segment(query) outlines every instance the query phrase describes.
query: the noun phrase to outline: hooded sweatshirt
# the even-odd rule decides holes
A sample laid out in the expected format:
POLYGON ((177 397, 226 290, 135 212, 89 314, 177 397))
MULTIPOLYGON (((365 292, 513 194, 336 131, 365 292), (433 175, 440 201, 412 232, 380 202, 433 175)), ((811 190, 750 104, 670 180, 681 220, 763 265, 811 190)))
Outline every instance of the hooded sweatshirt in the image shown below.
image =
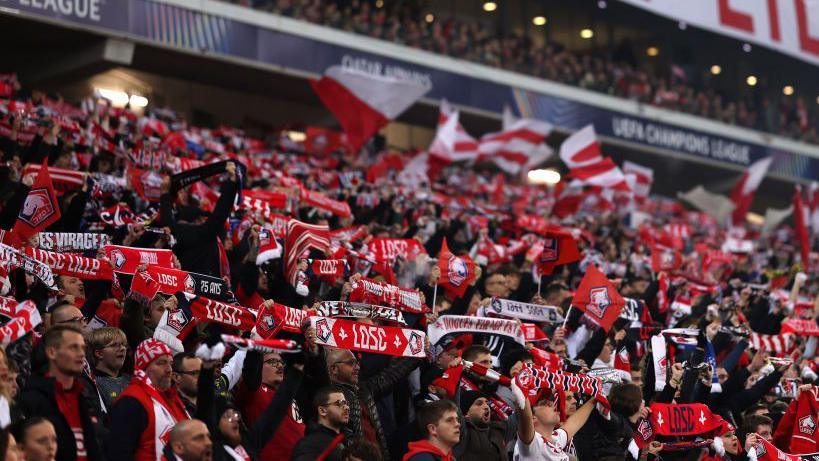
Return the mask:
POLYGON ((422 441, 411 442, 408 446, 409 450, 403 457, 402 461, 425 461, 429 460, 442 461, 455 461, 451 451, 445 454, 437 447, 426 440, 420 440, 422 441))

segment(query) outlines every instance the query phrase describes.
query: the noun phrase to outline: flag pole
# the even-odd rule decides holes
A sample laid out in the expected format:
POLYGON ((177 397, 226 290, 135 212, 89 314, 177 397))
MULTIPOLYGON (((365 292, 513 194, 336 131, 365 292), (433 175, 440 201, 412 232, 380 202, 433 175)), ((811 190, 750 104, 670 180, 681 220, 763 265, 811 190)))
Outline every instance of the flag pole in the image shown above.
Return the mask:
POLYGON ((437 296, 437 292, 438 284, 437 281, 434 287, 433 298, 433 314, 437 316, 437 302, 436 304, 437 296))
POLYGON ((567 321, 568 321, 572 309, 572 305, 571 304, 569 308, 567 311, 562 325, 561 328, 565 329, 567 321))
POLYGON ((541 295, 541 289, 542 279, 542 275, 538 270, 538 286, 537 293, 540 298, 541 295))

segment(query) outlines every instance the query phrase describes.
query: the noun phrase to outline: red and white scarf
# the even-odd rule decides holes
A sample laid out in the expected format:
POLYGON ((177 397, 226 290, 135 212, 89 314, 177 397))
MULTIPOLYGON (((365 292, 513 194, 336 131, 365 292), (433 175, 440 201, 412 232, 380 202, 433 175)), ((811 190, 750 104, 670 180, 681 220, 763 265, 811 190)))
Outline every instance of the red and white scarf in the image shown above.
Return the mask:
POLYGON ((24 248, 23 250, 26 255, 49 266, 53 274, 71 276, 85 280, 113 280, 114 274, 111 265, 106 261, 81 256, 69 253, 61 253, 32 248, 24 248))
POLYGON ((0 243, 0 267, 4 263, 8 265, 8 268, 13 269, 22 268, 26 273, 36 276, 47 287, 56 292, 57 288, 51 268, 47 265, 30 257, 18 250, 7 245, 0 243))
POLYGON ((9 321, 0 328, 0 344, 4 347, 18 340, 34 329, 38 325, 42 322, 40 314, 35 304, 31 301, 26 300, 16 306, 13 315, 9 321))
MULTIPOLYGON (((59 194, 82 189, 85 183, 86 174, 85 172, 49 166, 48 169, 55 191, 59 194)), ((24 168, 21 176, 24 178, 28 176, 36 178, 42 166, 34 163, 28 163, 24 168)))
POLYGON ((106 234, 96 233, 69 233, 39 232, 37 235, 37 247, 43 250, 62 252, 77 252, 91 250, 96 250, 101 247, 110 244, 111 240, 110 236, 106 234))
POLYGON ((331 283, 336 281, 338 278, 345 277, 349 272, 349 267, 344 259, 306 259, 308 266, 306 273, 309 276, 314 275, 321 280, 331 283))
POLYGON ((173 260, 174 256, 172 250, 139 248, 114 245, 105 245, 103 249, 113 268, 114 272, 129 274, 134 274, 140 265, 154 265, 169 268, 173 268, 173 260))
POLYGON ((256 339, 243 338, 238 336, 224 334, 220 337, 225 344, 240 348, 259 351, 265 353, 271 352, 294 353, 301 352, 301 348, 297 342, 292 340, 276 339, 264 339, 260 340, 256 339))
POLYGON ((339 317, 360 318, 360 319, 367 318, 375 320, 393 322, 405 326, 406 323, 400 310, 392 308, 368 304, 339 301, 322 301, 316 306, 315 315, 335 318, 339 317))
POLYGON ((445 335, 468 333, 476 334, 497 335, 508 336, 523 346, 525 343, 525 336, 520 323, 515 320, 467 316, 444 315, 439 317, 435 323, 428 325, 428 333, 431 344, 436 345, 445 335))
POLYGON ((665 436, 705 436, 712 435, 722 427, 723 419, 717 415, 713 415, 708 407, 703 404, 674 404, 654 403, 650 405, 651 411, 650 418, 655 434, 665 436))
POLYGON ((380 326, 362 323, 344 319, 336 319, 324 317, 314 317, 309 320, 316 331, 317 344, 351 350, 395 356, 422 358, 426 357, 425 345, 426 335, 423 331, 396 327, 380 326))
POLYGON ((395 307, 403 311, 413 313, 422 313, 426 311, 425 307, 421 301, 421 293, 416 290, 408 289, 362 277, 357 281, 351 282, 352 290, 349 296, 350 302, 358 302, 395 307))
POLYGON ((282 330, 293 333, 301 333, 301 325, 307 319, 309 315, 308 311, 297 309, 277 303, 267 302, 261 308, 258 313, 255 327, 256 331, 262 338, 267 339, 274 337, 278 332, 282 330))
POLYGON ((180 293, 177 297, 180 306, 187 305, 194 317, 201 321, 208 322, 213 322, 244 331, 250 331, 256 323, 256 316, 250 310, 238 305, 232 305, 213 300, 202 296, 198 296, 185 293, 180 293))

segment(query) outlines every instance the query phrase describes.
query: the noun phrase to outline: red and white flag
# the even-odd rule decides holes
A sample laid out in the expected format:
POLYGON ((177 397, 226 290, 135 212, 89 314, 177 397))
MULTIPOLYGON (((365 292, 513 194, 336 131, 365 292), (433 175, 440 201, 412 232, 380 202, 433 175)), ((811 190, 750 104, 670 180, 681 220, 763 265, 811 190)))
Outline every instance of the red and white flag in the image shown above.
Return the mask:
POLYGON ((629 190, 624 174, 616 164, 608 157, 603 157, 594 129, 593 125, 588 125, 565 140, 560 146, 560 157, 570 170, 570 175, 578 184, 616 189, 625 191, 629 190))
POLYGON ((595 323, 605 330, 608 331, 619 316, 625 303, 624 299, 603 273, 598 270, 594 265, 589 265, 585 274, 572 300, 572 306, 584 312, 587 318, 595 323))
POLYGON ((437 131, 428 151, 431 156, 446 163, 477 160, 479 154, 479 143, 470 135, 465 130, 459 121, 459 112, 450 105, 445 99, 441 103, 437 131))
POLYGON ((49 172, 47 161, 45 158, 35 181, 31 187, 16 220, 11 236, 16 242, 21 243, 58 220, 61 216, 59 205, 49 172))
MULTIPOLYGON (((51 166, 47 168, 50 177, 56 191, 60 194, 67 192, 79 190, 85 185, 86 179, 86 173, 81 171, 77 171, 69 169, 59 168, 51 166)), ((41 165, 33 164, 27 164, 24 168, 21 176, 24 178, 28 176, 37 176, 42 167, 41 165)))
POLYGON ((285 246, 285 274, 288 281, 295 287, 298 270, 298 263, 300 259, 304 258, 310 249, 316 249, 324 253, 329 252, 330 242, 330 234, 328 226, 313 225, 302 222, 292 218, 288 223, 287 236, 285 246))
POLYGON ((533 119, 522 118, 514 121, 505 120, 509 125, 505 124, 500 132, 486 134, 480 139, 479 148, 479 156, 480 160, 492 162, 505 172, 513 175, 519 173, 521 169, 537 165, 548 159, 554 152, 544 144, 545 139, 552 130, 553 126, 548 123, 533 119))
POLYGON ((808 192, 807 205, 809 212, 808 221, 811 232, 815 234, 819 233, 819 183, 813 182, 809 185, 808 192))
POLYGON ((353 150, 358 151, 364 143, 391 120, 396 118, 428 92, 431 88, 431 83, 407 77, 374 74, 349 67, 335 65, 328 68, 321 79, 311 82, 313 89, 325 105, 338 120, 344 131, 353 150))
POLYGON ((746 215, 753 201, 754 194, 767 172, 772 162, 773 157, 767 157, 752 164, 741 177, 734 187, 730 195, 731 201, 736 205, 732 213, 732 225, 738 226, 745 222, 746 215))
POLYGON ((476 274, 475 272, 476 266, 475 262, 467 255, 461 256, 454 255, 450 250, 445 237, 441 249, 438 256, 438 263, 441 273, 439 284, 449 293, 454 293, 458 298, 463 297, 470 284, 474 281, 476 274))
POLYGON ((623 166, 623 171, 633 192, 636 203, 643 203, 650 193, 650 191, 653 181, 653 169, 648 168, 629 161, 624 161, 623 166))

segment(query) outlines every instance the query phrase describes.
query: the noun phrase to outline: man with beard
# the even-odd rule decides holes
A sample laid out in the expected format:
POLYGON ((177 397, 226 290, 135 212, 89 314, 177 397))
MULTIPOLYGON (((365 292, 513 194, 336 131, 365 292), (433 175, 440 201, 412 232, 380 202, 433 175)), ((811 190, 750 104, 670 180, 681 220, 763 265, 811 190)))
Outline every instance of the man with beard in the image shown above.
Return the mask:
POLYGON ((316 394, 313 401, 313 408, 315 420, 315 424, 311 424, 305 437, 301 439, 294 449, 291 459, 295 461, 309 461, 317 459, 323 459, 329 461, 342 461, 341 455, 344 448, 344 434, 340 431, 349 421, 350 407, 341 388, 337 386, 328 386, 319 390, 316 394))
POLYGON ((199 377, 202 369, 202 360, 196 356, 192 351, 178 353, 174 356, 172 364, 173 376, 173 380, 178 390, 180 396, 189 414, 194 416, 197 406, 198 384, 199 377))
POLYGON ((56 459, 71 461, 94 461, 102 459, 96 440, 93 424, 89 410, 89 396, 79 379, 83 369, 85 353, 85 343, 82 332, 76 325, 58 325, 50 329, 44 336, 42 341, 49 368, 43 375, 33 375, 21 393, 18 404, 22 414, 28 417, 40 416, 46 418, 55 426, 58 443, 56 459))
POLYGON ((509 442, 514 440, 517 429, 517 418, 513 417, 503 421, 492 421, 488 397, 479 391, 461 391, 460 396, 460 406, 464 421, 462 422, 460 440, 453 450, 453 455, 460 461, 496 460, 503 461, 508 459, 506 447, 509 442))
POLYGON ((130 460, 145 461, 160 459, 172 428, 179 422, 190 418, 172 381, 172 352, 167 345, 155 339, 147 339, 139 344, 134 355, 135 369, 134 378, 115 403, 110 413, 110 435, 107 442, 108 459, 120 461, 130 460))
POLYGON ((201 421, 194 419, 181 421, 170 431, 168 444, 174 457, 167 459, 174 461, 211 461, 212 457, 212 443, 207 426, 201 421))

